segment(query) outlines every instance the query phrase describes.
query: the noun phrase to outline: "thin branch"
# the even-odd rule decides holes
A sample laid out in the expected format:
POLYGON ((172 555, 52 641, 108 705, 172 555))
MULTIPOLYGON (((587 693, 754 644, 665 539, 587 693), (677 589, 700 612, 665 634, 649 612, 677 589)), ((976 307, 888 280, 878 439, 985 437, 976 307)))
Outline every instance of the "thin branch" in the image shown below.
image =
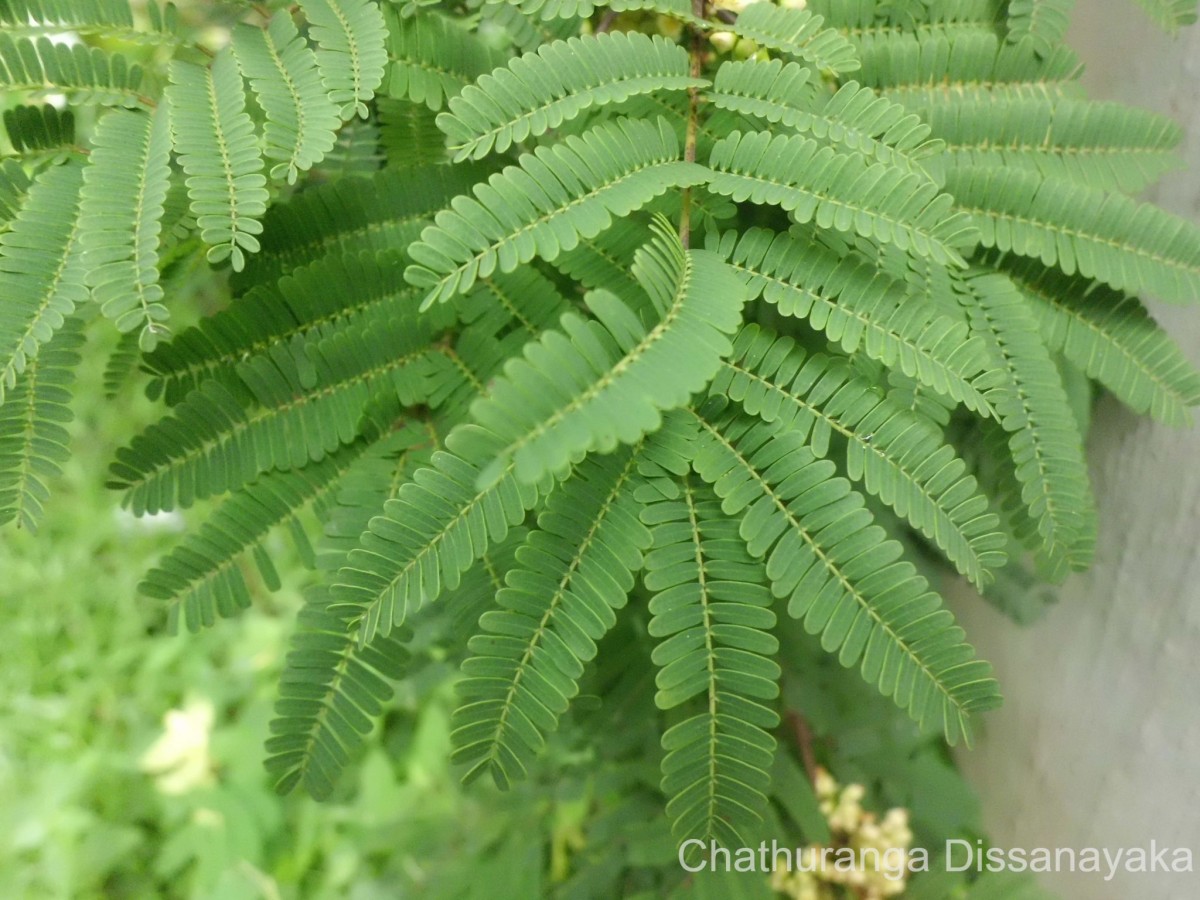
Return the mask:
POLYGON ((618 14, 615 10, 608 9, 603 14, 595 30, 595 34, 602 34, 610 31, 616 21, 618 14))
POLYGON ((813 735, 810 726, 802 714, 794 710, 788 710, 785 715, 792 730, 793 738, 799 752, 808 779, 815 787, 818 768, 813 748, 813 735))

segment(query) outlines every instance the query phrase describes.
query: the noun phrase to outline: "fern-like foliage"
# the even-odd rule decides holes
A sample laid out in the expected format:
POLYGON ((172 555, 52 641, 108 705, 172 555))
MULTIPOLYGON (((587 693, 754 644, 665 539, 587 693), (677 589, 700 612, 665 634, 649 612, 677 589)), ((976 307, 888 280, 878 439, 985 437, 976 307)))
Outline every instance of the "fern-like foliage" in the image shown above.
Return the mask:
POLYGON ((1095 509, 1089 486, 1080 433, 1049 354, 1039 337, 1037 322, 1030 308, 1009 279, 993 274, 980 274, 966 282, 971 329, 986 339, 1006 375, 1006 383, 996 389, 993 400, 1001 427, 1011 434, 1009 445, 1022 499, 1038 529, 1033 544, 1050 578, 1061 579, 1070 568, 1083 569, 1091 560, 1096 530, 1095 509))
POLYGON ((111 471, 111 486, 128 490, 127 502, 138 512, 190 506, 194 501, 237 488, 272 468, 293 469, 318 460, 354 439, 360 421, 378 389, 389 391, 405 405, 414 405, 426 397, 426 351, 431 338, 429 324, 384 309, 365 314, 325 339, 318 335, 307 341, 271 344, 269 349, 236 365, 236 383, 206 380, 174 408, 172 416, 155 425, 119 451, 111 471))
POLYGON ((997 530, 998 521, 960 458, 943 441, 939 430, 924 417, 876 394, 872 383, 856 376, 845 362, 821 355, 809 356, 791 340, 751 325, 738 336, 732 356, 726 360, 711 389, 740 402, 745 410, 769 422, 784 421, 818 455, 827 456, 834 434, 846 438, 846 471, 851 479, 858 481, 939 546, 959 571, 983 588, 991 569, 1004 565, 1004 537, 997 530))
POLYGON ((384 424, 378 429, 391 428, 386 434, 374 435, 365 427, 370 444, 347 472, 338 479, 335 501, 327 507, 321 539, 314 549, 314 564, 324 571, 336 573, 345 563, 348 554, 358 547, 358 541, 370 522, 387 501, 395 499, 400 489, 417 470, 430 465, 432 454, 440 443, 436 429, 428 422, 417 419, 401 418, 384 424))
POLYGON ((61 110, 50 104, 37 105, 22 105, 4 110, 3 117, 4 130, 16 154, 34 158, 53 155, 58 152, 72 150, 75 142, 75 121, 73 112, 69 108, 61 110))
POLYGON ((472 292, 457 299, 453 305, 461 322, 470 326, 472 333, 497 335, 512 330, 523 334, 526 338, 539 336, 543 331, 557 323, 571 306, 552 280, 531 265, 508 274, 496 274, 480 282, 472 292))
POLYGON ((85 171, 79 211, 81 262, 87 271, 86 280, 103 313, 123 332, 138 330, 141 349, 152 351, 165 330, 168 312, 164 304, 157 263, 160 226, 170 179, 170 139, 167 109, 162 106, 151 115, 120 111, 109 114, 97 127, 90 164, 85 171))
POLYGON ((377 173, 383 163, 383 157, 380 151, 380 131, 376 114, 365 120, 355 117, 346 122, 338 133, 334 147, 319 166, 320 176, 332 180, 343 180, 348 176, 354 178, 369 177, 377 173))
POLYGON ((369 113, 367 105, 382 82, 387 59, 384 20, 378 5, 370 0, 300 0, 299 5, 309 22, 312 36, 317 45, 316 61, 326 88, 328 100, 341 105, 341 117, 349 118, 355 115, 366 119, 369 113))
MULTIPOLYGON (((640 229, 611 229, 592 238, 582 238, 574 249, 561 253, 553 262, 554 268, 586 289, 603 289, 614 293, 629 305, 636 306, 643 301, 644 292, 632 270, 633 258, 644 241, 644 231, 640 229)), ((640 225, 646 224, 639 218, 629 217, 640 225)), ((646 210, 655 209, 653 200, 646 210)))
POLYGON ((816 458, 801 437, 780 427, 710 410, 701 413, 701 433, 694 464, 695 471, 716 490, 726 514, 740 517, 739 531, 752 555, 766 560, 766 573, 773 595, 786 600, 789 615, 804 619, 806 629, 821 636, 822 646, 847 666, 860 666, 863 677, 893 699, 917 721, 936 721, 952 741, 968 735, 967 714, 993 706, 1000 700, 988 665, 979 661, 935 593, 907 561, 898 561, 902 548, 886 537, 847 480, 834 477, 834 463, 816 458))
POLYGON ((0 22, 9 32, 29 35, 68 32, 141 43, 170 44, 178 39, 178 11, 173 3, 161 4, 155 0, 139 5, 144 8, 150 30, 144 30, 138 26, 129 0, 5 0, 0 5, 0 22))
POLYGON ((487 434, 471 424, 457 429, 445 438, 448 452, 435 453, 429 467, 419 470, 384 507, 381 515, 373 518, 360 540, 360 547, 350 553, 334 585, 339 601, 357 608, 352 625, 364 646, 404 624, 410 614, 437 598, 443 590, 457 587, 463 575, 493 544, 503 541, 512 527, 523 521, 527 512, 552 485, 549 479, 536 486, 523 483, 512 474, 512 466, 485 487, 479 488, 480 469, 463 459, 461 443, 474 453, 488 441, 487 434))
POLYGON ((447 160, 447 151, 442 142, 442 136, 436 124, 436 115, 424 105, 398 98, 381 97, 376 100, 377 115, 376 120, 379 130, 379 143, 388 166, 395 169, 423 167, 443 163, 447 160))
POLYGON ((410 657, 405 645, 412 633, 401 628, 361 649, 355 646, 346 621, 347 610, 331 595, 327 586, 314 587, 297 621, 297 631, 285 662, 271 738, 266 743, 267 769, 278 777, 277 789, 285 793, 301 783, 312 796, 323 799, 332 794, 337 778, 392 695, 388 680, 398 680, 405 675, 410 657))
POLYGON ((795 63, 785 64, 778 60, 749 60, 723 65, 708 98, 721 108, 752 115, 848 149, 857 151, 879 162, 919 172, 918 161, 935 153, 941 147, 937 142, 928 140, 931 127, 902 106, 888 101, 853 81, 845 83, 833 96, 825 97, 809 80, 810 70, 795 63))
POLYGON ((1020 99, 998 106, 977 101, 929 109, 928 117, 934 133, 945 142, 946 155, 940 160, 947 166, 957 168, 1018 167, 1033 170, 1046 176, 1069 179, 1100 188, 1135 193, 1180 164, 1174 152, 1183 134, 1174 122, 1148 112, 1112 104, 1020 99))
POLYGON ((464 701, 454 719, 455 758, 469 766, 467 779, 488 771, 502 787, 524 774, 530 758, 544 745, 543 733, 552 731, 578 689, 576 682, 597 651, 596 643, 616 621, 614 611, 624 606, 651 536, 639 520, 640 505, 635 499, 637 453, 628 450, 588 460, 551 494, 538 519, 538 527, 517 551, 517 567, 508 573, 507 586, 495 594, 498 609, 486 612, 480 621, 481 633, 471 639, 459 691, 464 701))
POLYGON ((955 171, 948 176, 946 186, 979 226, 983 245, 1056 265, 1069 275, 1076 272, 1123 291, 1145 290, 1167 301, 1184 302, 1200 301, 1200 233, 1193 224, 1151 205, 1081 184, 1016 169, 979 168, 955 171))
POLYGON ((654 306, 653 323, 646 323, 614 295, 599 290, 584 298, 594 319, 564 315, 560 331, 550 331, 505 366, 504 376, 472 408, 472 417, 504 442, 500 451, 480 478, 485 481, 513 463, 518 477, 533 483, 548 473, 561 471, 577 454, 594 450, 609 452, 619 443, 630 444, 659 426, 661 411, 681 406, 710 379, 730 347, 728 339, 738 322, 743 292, 732 272, 713 253, 683 250, 677 239, 659 223, 658 239, 644 249, 635 261, 635 272, 654 306))
POLYGON ((470 187, 479 170, 423 165, 403 176, 391 171, 360 178, 343 179, 305 191, 286 205, 272 207, 265 218, 261 253, 249 258, 245 270, 232 281, 240 291, 252 285, 270 285, 283 275, 322 256, 366 250, 378 252, 402 251, 433 221, 433 215, 456 195, 470 187))
POLYGON ((172 407, 209 379, 231 380, 237 364, 249 356, 268 352, 273 344, 288 344, 298 339, 319 338, 344 323, 354 324, 356 316, 411 313, 416 307, 416 291, 403 280, 403 255, 364 253, 328 254, 280 278, 273 288, 261 286, 250 291, 236 303, 181 333, 177 338, 145 355, 142 368, 156 376, 150 391, 156 396, 161 392, 172 407))
POLYGON ((411 17, 401 17, 397 10, 388 6, 388 53, 391 60, 385 84, 389 97, 400 97, 427 105, 430 110, 440 110, 448 98, 456 96, 466 85, 500 65, 505 57, 457 23, 435 12, 422 13, 411 17))
POLYGON ((271 170, 271 176, 295 183, 299 175, 321 161, 334 147, 335 134, 341 123, 338 107, 333 97, 325 92, 318 67, 318 59, 300 36, 290 16, 280 11, 273 16, 266 31, 243 24, 235 30, 232 45, 240 67, 252 85, 258 103, 266 116, 264 156, 279 161, 271 170))
POLYGON ((524 55, 468 86, 448 103, 450 112, 439 115, 437 124, 447 135, 458 160, 483 157, 490 152, 505 152, 511 145, 542 134, 572 118, 590 106, 620 102, 635 94, 702 86, 707 83, 689 77, 689 58, 683 48, 662 38, 618 33, 545 44, 534 53, 524 55))
POLYGON ((1027 40, 1041 56, 1048 55, 1061 45, 1069 22, 1069 16, 1075 0, 1011 0, 1008 9, 1008 40, 1015 43, 1027 40))
POLYGON ((777 234, 761 229, 748 229, 740 238, 730 233, 719 239, 720 253, 747 278, 751 297, 762 296, 786 315, 805 319, 849 354, 862 348, 863 352, 986 415, 991 409, 983 393, 989 382, 987 355, 980 341, 971 339, 964 324, 921 304, 894 281, 854 256, 840 256, 813 242, 791 234, 777 234))
POLYGON ((171 112, 171 127, 182 167, 187 174, 191 208, 205 242, 211 245, 207 258, 213 263, 229 259, 236 272, 244 268, 246 254, 259 250, 257 235, 263 231, 259 219, 266 210, 267 196, 262 156, 256 142, 252 122, 246 112, 240 74, 231 50, 222 51, 210 69, 178 60, 171 64, 171 86, 167 91, 171 112))
POLYGON ((823 18, 808 11, 776 6, 766 2, 755 2, 746 7, 731 26, 736 33, 761 45, 804 61, 821 70, 840 75, 856 70, 861 65, 853 46, 842 36, 832 29, 822 28, 823 18))
POLYGON ((663 710, 692 705, 700 710, 663 733, 662 789, 669 799, 667 808, 676 838, 736 846, 744 840, 743 830, 756 824, 765 801, 776 742, 768 731, 778 725, 779 715, 768 705, 778 694, 779 666, 771 660, 779 645, 769 630, 776 624, 761 562, 752 557, 739 537, 738 524, 726 517, 707 485, 684 478, 677 498, 658 498, 642 516, 652 527, 653 547, 646 557, 645 585, 651 592, 649 633, 660 641, 652 656, 658 668, 656 703, 663 710))
POLYGON ((509 166, 441 214, 408 250, 416 262, 406 273, 410 283, 428 290, 425 305, 442 302, 470 289, 477 279, 495 271, 510 272, 536 256, 549 261, 577 245, 581 237, 591 237, 671 187, 695 184, 708 177, 701 167, 680 159, 681 149, 673 131, 660 119, 657 123, 629 120, 599 125, 582 136, 570 136, 560 144, 523 155, 518 166, 509 166))
POLYGON ((700 29, 712 28, 712 23, 708 20, 695 15, 691 0, 489 0, 495 3, 513 3, 523 14, 544 20, 588 18, 599 8, 606 8, 613 12, 651 11, 687 22, 700 29))
POLYGON ((1045 56, 1038 55, 1030 42, 1007 43, 991 29, 969 29, 953 35, 936 34, 925 36, 908 32, 894 39, 882 40, 860 48, 863 64, 861 75, 863 82, 882 91, 884 95, 914 107, 930 107, 974 99, 1001 103, 1020 98, 1058 98, 1076 93, 1073 83, 1082 69, 1074 52, 1061 45, 1045 56))
POLYGON ((837 0, 811 0, 807 8, 824 17, 827 25, 842 31, 854 44, 869 46, 878 42, 890 42, 910 35, 921 37, 936 35, 949 37, 964 33, 986 31, 1000 32, 1006 26, 1009 0, 933 0, 929 2, 896 4, 883 0, 854 0, 844 3, 837 0))
POLYGON ((15 520, 18 526, 36 533, 49 493, 48 482, 61 471, 61 465, 70 457, 69 436, 64 426, 74 418, 68 405, 84 338, 80 319, 72 318, 63 324, 35 360, 31 360, 0 406, 0 525, 15 520))
MULTIPOLYGON (((929 583, 943 563, 1013 611, 1012 593, 1055 579, 1089 563, 1098 526, 1084 455, 1094 382, 1167 424, 1186 424, 1200 399, 1200 376, 1134 295, 1200 300, 1200 229, 1131 197, 1175 165, 1181 131, 1162 117, 1085 99, 1077 57, 1061 43, 1069 0, 811 0, 807 9, 758 2, 741 8, 679 0, 486 0, 460 7, 426 1, 326 0, 175 9, 120 0, 0 0, 0 85, 10 94, 0 172, 0 519, 33 530, 68 446, 72 378, 88 328, 123 331, 102 378, 117 404, 138 384, 165 410, 116 453, 109 479, 136 515, 212 502, 211 513, 162 557, 140 586, 191 630, 235 614, 284 582, 277 532, 287 532, 309 573, 266 749, 277 786, 329 797, 390 704, 395 680, 418 684, 462 665, 451 751, 468 778, 486 775, 502 787, 587 782, 587 848, 563 856, 562 889, 575 897, 674 889, 679 869, 642 871, 671 837, 741 846, 765 826, 799 824, 808 843, 830 838, 803 770, 838 756, 837 740, 807 741, 798 704, 812 708, 814 725, 874 715, 882 748, 922 729, 954 743, 999 699, 997 684, 929 583), (652 822, 634 855, 592 816, 652 822), (785 721, 798 740, 775 741, 785 721)), ((1168 24, 1186 20, 1194 2, 1146 2, 1168 24)))
POLYGON ((952 211, 953 199, 923 178, 905 170, 867 162, 860 155, 841 154, 810 139, 758 133, 742 134, 735 132, 715 145, 709 163, 714 172, 709 189, 737 200, 782 206, 799 224, 815 221, 818 226, 877 240, 943 264, 964 265, 962 254, 972 249, 978 236, 968 217, 952 211))
POLYGON ((53 42, 47 37, 15 37, 7 33, 0 33, 0 86, 9 91, 27 92, 37 95, 52 93, 67 93, 81 101, 110 106, 146 106, 148 98, 141 92, 144 70, 121 54, 111 54, 99 48, 53 42))
POLYGON ((543 44, 567 37, 575 33, 575 23, 563 20, 549 21, 534 17, 521 10, 515 3, 497 1, 482 5, 481 15, 484 19, 501 27, 509 37, 516 51, 523 52, 535 50, 543 44))
POLYGON ((17 215, 26 199, 31 182, 30 177, 22 165, 12 158, 0 159, 0 233, 7 231, 13 218, 17 215))
MULTIPOLYGON (((285 793, 300 783, 313 797, 329 797, 340 774, 393 693, 388 681, 402 678, 412 662, 407 646, 413 634, 408 628, 396 628, 387 637, 378 636, 366 647, 358 645, 353 631, 355 607, 340 602, 325 583, 308 590, 286 661, 267 748, 267 769, 278 777, 277 790, 285 793)), ((333 482, 336 501, 328 504, 325 531, 313 562, 333 573, 343 564, 372 515, 387 501, 395 498, 406 479, 429 460, 430 430, 416 422, 406 422, 386 433, 372 425, 365 429, 366 443, 348 468, 333 482)))
POLYGON ((1076 277, 1070 277, 1032 261, 1008 259, 999 262, 1030 303, 1041 325, 1041 335, 1048 349, 1065 357, 1135 410, 1174 427, 1190 424, 1189 407, 1200 405, 1200 376, 1168 334, 1158 326, 1138 299, 1076 277))
POLYGON ((7 231, 0 235, 0 290, 5 298, 0 311, 0 402, 4 403, 7 390, 14 386, 17 378, 81 303, 87 299, 79 242, 78 196, 82 180, 82 171, 78 166, 66 165, 48 171, 29 188, 28 197, 7 231))
POLYGON ((297 522, 297 517, 336 489, 339 480, 370 443, 365 436, 314 463, 293 471, 270 471, 228 498, 198 530, 178 545, 148 573, 139 588, 145 595, 169 602, 172 628, 182 621, 192 632, 213 624, 218 616, 231 617, 250 604, 250 594, 238 563, 243 554, 251 553, 266 584, 273 590, 280 586, 279 577, 263 545, 270 530, 282 524, 297 522))

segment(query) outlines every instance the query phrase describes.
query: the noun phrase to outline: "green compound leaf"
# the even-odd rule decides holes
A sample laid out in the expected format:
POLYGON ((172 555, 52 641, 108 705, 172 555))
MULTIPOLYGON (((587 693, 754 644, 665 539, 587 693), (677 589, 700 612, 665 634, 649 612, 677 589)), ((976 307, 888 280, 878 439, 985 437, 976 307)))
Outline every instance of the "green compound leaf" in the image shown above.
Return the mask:
POLYGON ((81 167, 72 163, 44 171, 28 189, 27 198, 0 239, 0 364, 0 404, 42 346, 49 342, 76 308, 88 299, 79 245, 78 197, 82 181, 81 167))
POLYGON ((104 315, 122 332, 139 331, 138 347, 148 353, 168 331, 165 324, 169 314, 164 304, 158 269, 161 223, 170 180, 170 137, 167 106, 163 104, 150 115, 117 110, 104 118, 96 128, 93 150, 86 167, 80 205, 80 243, 87 282, 104 315))
POLYGON ((410 283, 428 290, 424 306, 452 299, 495 271, 510 272, 537 256, 551 262, 563 251, 574 249, 582 238, 592 237, 670 188, 691 185, 707 180, 705 168, 679 159, 681 150, 677 137, 662 119, 655 122, 622 119, 610 124, 602 124, 550 147, 541 147, 474 188, 471 196, 460 197, 435 217, 435 225, 425 229, 409 251, 416 263, 405 272, 410 283))
POLYGON ((246 112, 242 80, 230 48, 221 51, 209 69, 176 59, 170 66, 171 85, 167 89, 175 148, 187 178, 190 205, 203 239, 209 245, 208 258, 213 264, 229 259, 235 272, 244 269, 247 253, 257 253, 268 196, 262 158, 251 119, 246 112))
POLYGON ((281 161, 270 170, 271 177, 295 183, 300 174, 321 161, 334 147, 341 120, 338 108, 324 88, 315 55, 300 35, 287 11, 280 11, 272 17, 265 31, 245 24, 238 25, 233 32, 233 50, 255 93, 256 100, 266 116, 265 133, 265 157, 281 161))
POLYGON ((650 37, 634 32, 580 37, 545 45, 482 77, 449 101, 450 112, 438 115, 437 125, 448 137, 456 159, 481 158, 556 128, 589 108, 623 101, 637 94, 700 87, 708 82, 689 77, 689 58, 684 48, 659 36, 650 37))
POLYGON ((386 41, 387 29, 378 4, 372 0, 299 0, 299 5, 310 25, 310 33, 318 45, 317 62, 329 99, 336 104, 341 104, 341 117, 347 119, 357 115, 365 120, 369 115, 368 103, 382 83, 387 62, 386 41))

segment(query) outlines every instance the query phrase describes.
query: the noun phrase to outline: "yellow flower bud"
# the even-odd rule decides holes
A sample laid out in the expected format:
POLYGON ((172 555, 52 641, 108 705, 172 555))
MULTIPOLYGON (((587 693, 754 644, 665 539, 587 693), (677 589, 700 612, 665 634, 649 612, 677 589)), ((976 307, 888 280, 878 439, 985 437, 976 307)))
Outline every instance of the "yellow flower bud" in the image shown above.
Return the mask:
POLYGON ((724 53, 728 52, 733 48, 737 41, 737 37, 731 32, 727 31, 714 31, 709 38, 711 44, 720 52, 724 53))
POLYGON ((818 797, 822 799, 834 797, 838 790, 838 785, 836 781, 828 771, 823 768, 818 768, 814 780, 815 791, 818 797))

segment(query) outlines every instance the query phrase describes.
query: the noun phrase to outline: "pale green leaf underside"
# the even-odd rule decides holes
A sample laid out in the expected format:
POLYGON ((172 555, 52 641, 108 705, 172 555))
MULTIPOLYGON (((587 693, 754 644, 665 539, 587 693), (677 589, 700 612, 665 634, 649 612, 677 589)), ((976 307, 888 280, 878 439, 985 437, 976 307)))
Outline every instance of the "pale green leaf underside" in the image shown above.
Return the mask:
POLYGON ((247 254, 257 252, 268 197, 262 159, 251 119, 246 111, 242 80, 231 50, 227 47, 208 68, 177 60, 170 64, 171 85, 167 89, 175 149, 187 178, 191 208, 204 241, 211 246, 207 256, 212 263, 230 259, 235 272, 243 270, 247 254))
POLYGON ((104 118, 97 127, 81 193, 80 210, 80 246, 88 284, 103 313, 121 332, 139 331, 139 347, 148 352, 167 331, 168 310, 164 304, 158 269, 161 222, 170 181, 170 154, 169 109, 165 103, 150 115, 129 111, 115 111, 104 118))
POLYGON ((281 11, 273 16, 265 30, 241 24, 233 32, 233 49, 242 70, 252 86, 258 103, 267 117, 264 130, 265 158, 279 161, 271 170, 271 176, 294 184, 300 174, 319 162, 333 149, 341 119, 338 107, 323 85, 316 56, 300 35, 288 13, 281 11))
POLYGON ((341 106, 341 117, 347 119, 356 115, 365 119, 369 114, 367 103, 372 99, 383 80, 387 59, 385 44, 387 32, 380 6, 371 0, 299 0, 299 5, 310 25, 310 32, 317 45, 316 60, 329 100, 341 106))
POLYGON ((38 177, 28 191, 27 199, 6 231, 0 235, 0 360, 0 404, 30 362, 62 326, 65 320, 87 297, 79 248, 78 196, 82 182, 81 166, 70 164, 51 169, 38 177))
POLYGON ((438 115, 437 124, 447 136, 456 159, 481 158, 492 152, 503 152, 526 139, 539 136, 595 106, 617 103, 637 94, 704 86, 707 82, 689 77, 689 58, 684 48, 659 36, 620 32, 575 38, 544 45, 483 76, 449 101, 450 112, 438 115))

